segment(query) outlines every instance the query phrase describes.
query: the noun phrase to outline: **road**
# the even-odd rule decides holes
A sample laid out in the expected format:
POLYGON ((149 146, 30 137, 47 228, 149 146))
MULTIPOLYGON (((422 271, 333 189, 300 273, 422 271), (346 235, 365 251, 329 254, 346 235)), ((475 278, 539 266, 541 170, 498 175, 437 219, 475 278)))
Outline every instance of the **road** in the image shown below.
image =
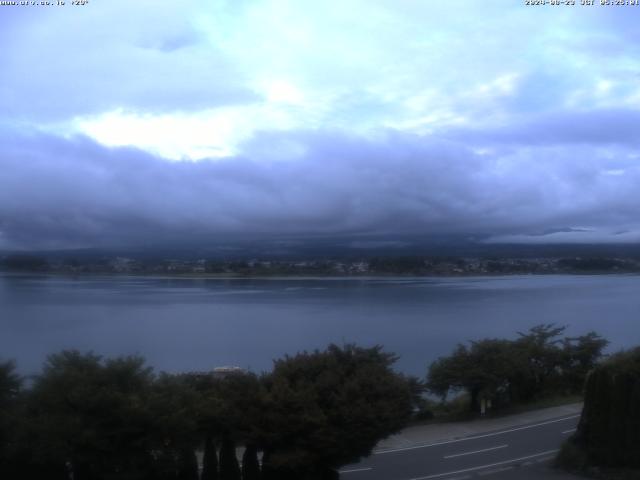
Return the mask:
POLYGON ((542 473, 565 439, 574 432, 580 415, 569 415, 539 422, 514 426, 501 430, 484 433, 462 438, 377 452, 359 463, 343 467, 340 472, 342 480, 464 480, 475 478, 485 478, 492 480, 535 478, 575 478, 569 475, 549 473, 542 473))

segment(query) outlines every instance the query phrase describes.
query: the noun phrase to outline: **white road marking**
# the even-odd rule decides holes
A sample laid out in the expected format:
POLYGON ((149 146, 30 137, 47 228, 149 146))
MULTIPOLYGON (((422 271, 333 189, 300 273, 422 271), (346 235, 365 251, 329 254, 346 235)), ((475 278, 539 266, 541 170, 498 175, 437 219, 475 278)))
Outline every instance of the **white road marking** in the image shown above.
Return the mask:
POLYGON ((410 450, 425 448, 442 445, 472 440, 494 436, 513 432, 537 427, 568 420, 580 417, 580 414, 576 414, 568 417, 542 422, 537 424, 518 427, 507 430, 457 439, 421 445, 385 450, 373 452, 373 455, 378 455, 410 450))
POLYGON ((477 476, 484 476, 498 473, 510 470, 514 468, 513 466, 506 466, 508 467, 503 467, 495 469, 485 471, 481 472, 478 472, 477 476))
POLYGON ((549 456, 551 457, 546 457, 538 459, 535 460, 536 463, 541 463, 552 460, 553 458, 553 456, 549 456))
POLYGON ((559 449, 555 449, 523 457, 516 458, 490 464, 454 471, 412 478, 411 480, 424 480, 458 474, 472 471, 481 470, 497 466, 528 459, 551 454, 556 453, 559 449))
POLYGON ((504 448, 508 448, 508 444, 504 444, 499 446, 482 449, 474 451, 444 456, 445 459, 453 458, 479 453, 495 450, 504 448))
POLYGON ((344 470, 339 470, 339 473, 343 474, 346 473, 352 473, 357 472, 368 471, 372 470, 372 467, 366 467, 368 468, 363 468, 344 470))
POLYGON ((576 428, 572 428, 574 429, 570 429, 565 431, 560 432, 563 434, 566 434, 571 433, 576 431, 576 428))

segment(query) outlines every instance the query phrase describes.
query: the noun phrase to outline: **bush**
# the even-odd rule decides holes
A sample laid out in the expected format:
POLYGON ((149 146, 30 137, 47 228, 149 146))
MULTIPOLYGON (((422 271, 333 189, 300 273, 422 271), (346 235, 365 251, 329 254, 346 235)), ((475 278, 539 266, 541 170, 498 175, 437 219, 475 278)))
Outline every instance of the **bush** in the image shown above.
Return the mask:
POLYGON ((562 446, 555 460, 555 466, 568 471, 577 472, 583 471, 587 465, 587 459, 585 451, 581 448, 571 439, 568 439, 562 446))
POLYGON ((572 470, 591 471, 595 468, 599 471, 615 472, 602 478, 640 478, 640 384, 640 347, 617 354, 591 372, 586 382, 584 407, 576 433, 562 448, 557 461, 558 465, 572 470))

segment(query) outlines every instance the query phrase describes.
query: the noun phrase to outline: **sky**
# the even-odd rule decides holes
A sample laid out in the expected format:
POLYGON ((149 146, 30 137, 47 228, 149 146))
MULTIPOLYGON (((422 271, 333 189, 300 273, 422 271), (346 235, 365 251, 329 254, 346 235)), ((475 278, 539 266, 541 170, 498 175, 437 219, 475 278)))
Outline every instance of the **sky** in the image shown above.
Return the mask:
POLYGON ((0 6, 0 129, 0 248, 25 250, 141 245, 164 239, 215 238, 226 235, 334 236, 453 235, 497 243, 627 243, 640 241, 640 6, 526 6, 522 0, 455 1, 393 0, 227 0, 164 2, 141 0, 91 0, 84 6, 0 6))

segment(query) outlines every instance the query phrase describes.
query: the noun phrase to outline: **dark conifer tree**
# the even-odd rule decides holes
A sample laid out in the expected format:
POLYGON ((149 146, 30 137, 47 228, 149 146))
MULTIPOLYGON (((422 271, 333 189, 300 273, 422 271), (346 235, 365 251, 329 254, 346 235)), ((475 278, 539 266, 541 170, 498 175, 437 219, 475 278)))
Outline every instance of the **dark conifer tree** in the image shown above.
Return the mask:
POLYGON ((261 475, 260 468, 257 456, 258 451, 256 446, 252 444, 246 446, 245 451, 243 455, 242 466, 242 476, 243 480, 261 480, 261 475))
POLYGON ((11 362, 0 363, 0 478, 7 478, 12 473, 10 469, 14 462, 12 457, 16 455, 9 447, 11 443, 15 443, 16 427, 15 419, 16 415, 17 398, 21 387, 22 380, 15 372, 15 364, 11 362))
POLYGON ((203 461, 203 469, 201 475, 201 480, 218 480, 218 461, 215 442, 214 443, 213 439, 208 435, 205 441, 203 461))
POLYGON ((178 480, 199 480, 197 459, 194 450, 191 448, 186 447, 180 452, 179 459, 179 463, 178 480))
POLYGON ((264 450, 262 459, 261 474, 262 480, 278 480, 278 473, 276 469, 272 465, 270 458, 271 454, 268 450, 264 450))
POLYGON ((587 464, 594 466, 615 467, 640 469, 640 410, 638 406, 640 402, 640 347, 617 354, 591 372, 586 383, 584 409, 575 436, 569 441, 585 452, 587 464))
POLYGON ((241 473, 236 454, 236 444, 231 438, 225 437, 222 442, 220 453, 220 480, 241 480, 241 473))

